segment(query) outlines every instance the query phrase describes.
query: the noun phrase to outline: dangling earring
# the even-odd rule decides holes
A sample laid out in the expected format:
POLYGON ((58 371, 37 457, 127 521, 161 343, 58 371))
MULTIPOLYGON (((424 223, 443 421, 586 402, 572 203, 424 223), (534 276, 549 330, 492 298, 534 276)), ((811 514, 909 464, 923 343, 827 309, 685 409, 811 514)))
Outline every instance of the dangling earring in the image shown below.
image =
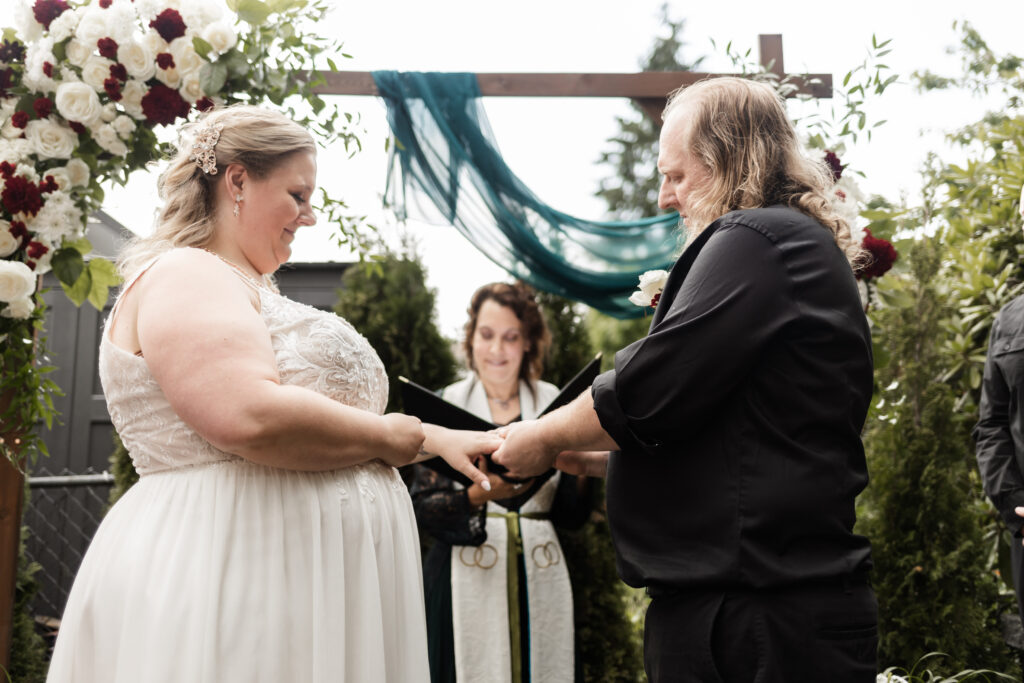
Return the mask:
POLYGON ((243 199, 243 195, 239 192, 235 197, 235 201, 233 210, 233 214, 237 219, 240 214, 240 204, 243 199))

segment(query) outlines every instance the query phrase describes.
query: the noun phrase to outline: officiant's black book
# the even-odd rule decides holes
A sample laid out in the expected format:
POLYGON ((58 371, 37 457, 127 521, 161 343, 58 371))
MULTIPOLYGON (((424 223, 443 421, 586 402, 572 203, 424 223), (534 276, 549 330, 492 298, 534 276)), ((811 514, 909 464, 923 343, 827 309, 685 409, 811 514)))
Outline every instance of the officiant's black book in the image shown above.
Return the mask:
MULTIPOLYGON (((486 431, 497 428, 495 424, 445 400, 439 395, 403 377, 399 377, 400 387, 405 413, 419 418, 424 422, 438 425, 452 429, 486 431)), ((598 354, 563 387, 558 395, 539 414, 543 415, 571 402, 590 386, 600 371, 601 354, 598 354)), ((467 486, 472 483, 470 479, 450 466, 440 456, 425 461, 421 464, 467 486)), ((504 476, 508 469, 494 461, 487 455, 488 470, 497 474, 507 481, 518 482, 516 478, 504 476)))

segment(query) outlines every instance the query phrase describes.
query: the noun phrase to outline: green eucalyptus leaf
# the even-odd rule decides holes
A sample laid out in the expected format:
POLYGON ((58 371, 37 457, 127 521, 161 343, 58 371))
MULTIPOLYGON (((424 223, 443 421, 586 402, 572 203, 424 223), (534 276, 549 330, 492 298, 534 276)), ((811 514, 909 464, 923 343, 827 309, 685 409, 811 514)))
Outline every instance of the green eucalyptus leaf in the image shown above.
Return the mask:
POLYGON ((269 16, 272 12, 271 8, 262 0, 239 0, 237 11, 239 18, 253 26, 260 26, 264 24, 269 16))
POLYGON ((228 74, 228 67, 220 62, 207 63, 202 66, 200 70, 200 86, 207 95, 214 95, 220 92, 227 80, 228 74))
POLYGON ((209 59, 208 56, 213 49, 209 43, 198 36, 193 36, 193 46, 197 54, 204 59, 209 59))

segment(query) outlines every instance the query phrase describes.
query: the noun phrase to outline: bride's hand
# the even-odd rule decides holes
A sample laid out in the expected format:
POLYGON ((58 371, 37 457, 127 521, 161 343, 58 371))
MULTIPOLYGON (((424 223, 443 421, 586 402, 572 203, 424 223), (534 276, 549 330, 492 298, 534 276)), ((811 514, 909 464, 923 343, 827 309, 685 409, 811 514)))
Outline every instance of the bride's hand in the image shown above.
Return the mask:
POLYGON ((425 440, 425 434, 422 423, 418 418, 398 413, 389 413, 382 416, 387 437, 386 446, 377 457, 393 467, 399 467, 409 464, 415 460, 425 440))
POLYGON ((488 476, 473 464, 483 456, 494 452, 502 443, 501 437, 494 433, 463 430, 454 430, 428 424, 423 426, 427 437, 420 450, 420 455, 417 460, 438 456, 442 457, 452 468, 468 477, 487 491, 492 490, 488 476))

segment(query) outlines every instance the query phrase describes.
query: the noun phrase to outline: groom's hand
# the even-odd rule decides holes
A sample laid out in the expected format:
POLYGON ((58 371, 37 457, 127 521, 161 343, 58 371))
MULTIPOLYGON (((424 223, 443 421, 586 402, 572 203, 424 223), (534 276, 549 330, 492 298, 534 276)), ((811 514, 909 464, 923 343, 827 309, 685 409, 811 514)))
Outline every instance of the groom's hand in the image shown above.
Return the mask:
POLYGON ((529 420, 510 424, 498 431, 505 439, 491 459, 509 469, 508 476, 516 478, 528 478, 542 474, 553 466, 558 450, 547 443, 544 437, 544 428, 538 420, 529 420))

